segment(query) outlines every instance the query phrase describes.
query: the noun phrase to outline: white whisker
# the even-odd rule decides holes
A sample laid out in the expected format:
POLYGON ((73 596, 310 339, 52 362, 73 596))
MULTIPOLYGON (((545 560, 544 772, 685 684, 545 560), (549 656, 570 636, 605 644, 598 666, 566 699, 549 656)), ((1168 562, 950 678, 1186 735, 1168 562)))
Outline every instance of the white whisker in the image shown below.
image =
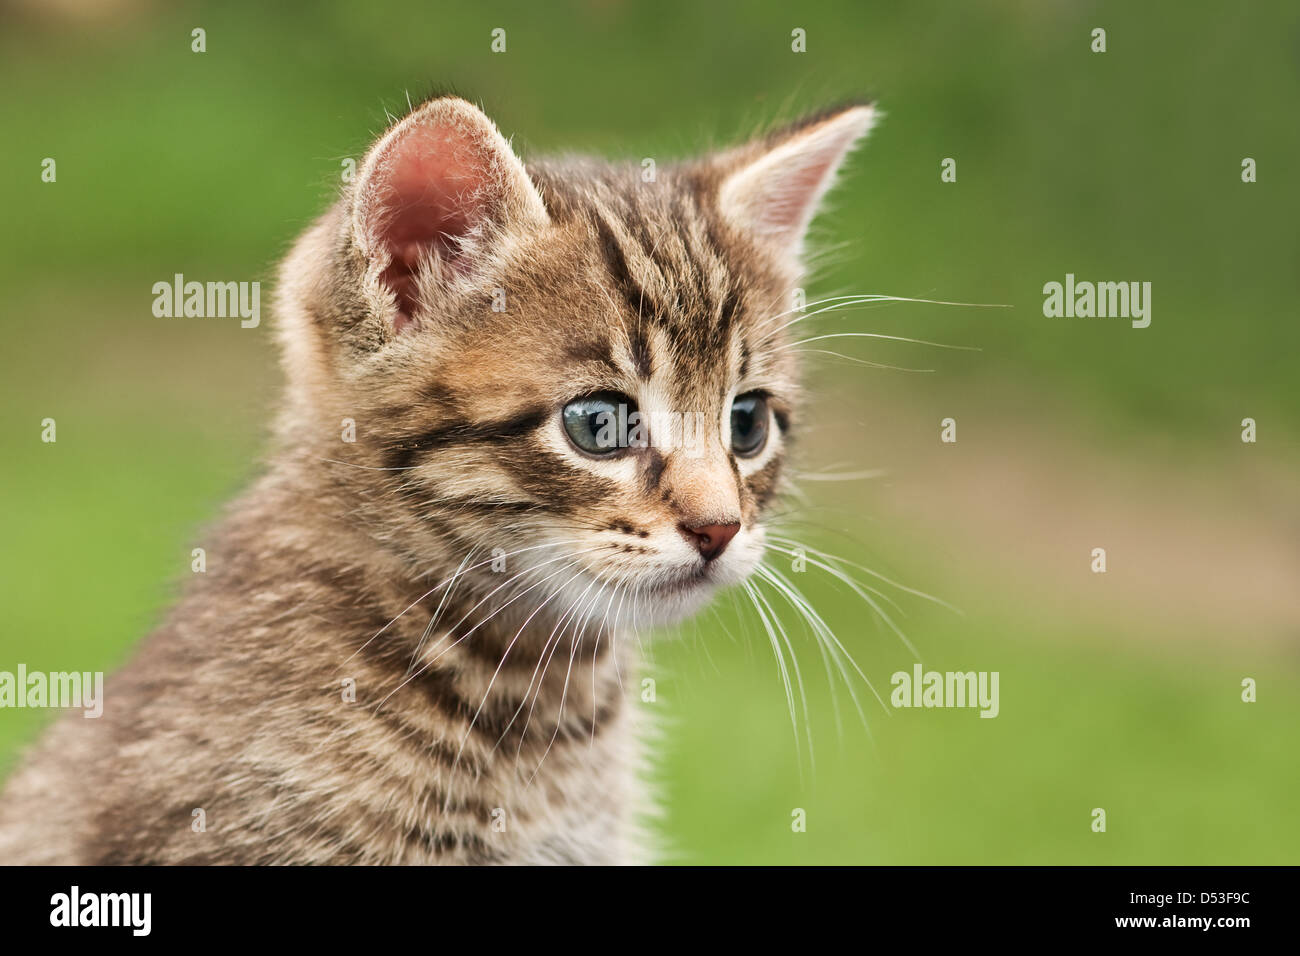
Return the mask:
MULTIPOLYGON (((536 582, 495 609, 463 635, 452 642, 403 681, 378 703, 377 709, 401 689, 436 663, 443 656, 471 636, 477 629, 490 621, 512 603, 548 579, 536 582)), ((502 589, 520 578, 556 561, 566 560, 601 549, 597 547, 550 559, 538 565, 526 569, 514 575, 479 601, 458 621, 448 629, 448 635, 454 633, 470 614, 502 589)))
POLYGON ((884 370, 923 373, 934 373, 936 369, 905 367, 876 362, 826 349, 814 349, 798 348, 791 351, 807 354, 815 354, 831 356, 853 364, 884 370))
POLYGON ((829 482, 867 480, 885 476, 889 473, 883 469, 873 469, 854 472, 834 473, 799 472, 795 477, 801 481, 825 481, 829 482))
POLYGON ((776 658, 783 683, 793 732, 797 752, 801 746, 799 736, 792 684, 774 628, 760 604, 756 589, 752 582, 747 580, 741 582, 753 605, 768 636, 776 658))
MULTIPOLYGON (((454 574, 426 592, 410 604, 343 661, 345 665, 407 613, 432 594, 456 578, 454 574)), ((503 557, 507 557, 543 548, 556 547, 566 544, 578 543, 579 538, 565 541, 554 542, 522 548, 503 555, 498 555, 478 563, 466 570, 474 570, 488 564, 503 557)))
POLYGON ((861 564, 836 556, 815 548, 805 546, 799 542, 786 536, 770 534, 770 538, 796 548, 802 548, 805 553, 811 553, 837 564, 847 565, 863 572, 901 591, 923 599, 963 616, 964 612, 955 606, 937 597, 902 584, 861 564))
POLYGON ((979 347, 955 345, 886 334, 863 332, 837 332, 817 335, 779 346, 777 351, 826 340, 845 338, 868 338, 924 345, 932 347, 950 350, 973 351, 983 351, 979 347))

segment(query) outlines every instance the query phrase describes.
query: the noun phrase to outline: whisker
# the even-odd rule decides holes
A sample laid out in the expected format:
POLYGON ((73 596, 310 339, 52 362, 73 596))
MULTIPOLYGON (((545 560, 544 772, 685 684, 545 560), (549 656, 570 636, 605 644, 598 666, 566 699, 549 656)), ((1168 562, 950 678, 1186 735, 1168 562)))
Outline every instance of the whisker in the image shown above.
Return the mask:
POLYGON ((538 689, 534 692, 516 752, 516 767, 517 767, 533 712, 540 696, 550 662, 565 632, 576 608, 597 581, 593 579, 558 619, 544 645, 522 700, 493 748, 493 752, 502 741, 527 702, 535 681, 538 689), (543 657, 546 661, 543 669, 543 657))
POLYGON ((765 608, 790 655, 790 663, 795 675, 795 683, 798 689, 804 718, 804 729, 808 744, 810 769, 816 770, 811 733, 811 722, 808 710, 808 701, 796 653, 780 618, 759 588, 754 587, 754 596, 765 608))
POLYGON ((914 297, 904 297, 879 294, 861 294, 829 297, 788 310, 763 320, 765 324, 795 313, 802 313, 780 326, 765 333, 764 342, 793 325, 827 312, 846 310, 855 310, 859 307, 880 303, 898 302, 980 308, 1011 308, 1011 304, 957 302, 914 297), (810 312, 805 311, 811 307, 825 305, 810 312))
MULTIPOLYGON (((342 664, 346 664, 365 649, 370 643, 381 635, 398 620, 432 594, 453 580, 456 575, 452 575, 435 586, 414 601, 343 661, 342 664)), ((581 539, 573 539, 568 541, 554 542, 522 548, 504 555, 493 557, 472 566, 469 570, 474 570, 502 557, 507 557, 543 548, 561 546, 565 544, 577 543, 581 539)))
MULTIPOLYGON (((445 654, 468 638, 480 627, 484 625, 520 597, 543 582, 537 582, 524 591, 512 597, 486 617, 481 620, 463 635, 455 640, 403 681, 378 703, 377 708, 381 706, 404 686, 422 674, 445 654)), ((520 578, 556 561, 566 560, 601 549, 596 547, 548 560, 518 573, 496 588, 478 602, 458 621, 448 629, 448 635, 454 633, 473 611, 501 590, 520 578)))
MULTIPOLYGON (((525 786, 530 786, 540 770, 546 758, 549 754, 559 733, 563 718, 565 705, 567 698, 567 692, 578 647, 590 622, 584 610, 582 629, 575 631, 571 645, 570 656, 561 695, 560 705, 555 721, 555 728, 547 745, 532 772, 525 786)), ((609 582, 602 582, 601 586, 587 608, 593 607, 599 600, 609 582)))
POLYGON ((834 473, 799 472, 794 475, 798 481, 825 481, 829 482, 865 480, 884 476, 889 473, 883 469, 873 469, 854 472, 834 473))
POLYGON ((901 336, 897 336, 880 333, 856 332, 836 332, 821 334, 779 346, 774 350, 779 351, 820 341, 844 338, 869 338, 917 344, 950 350, 973 351, 983 351, 978 347, 947 344, 901 336))
MULTIPOLYGON (((837 739, 843 740, 843 723, 840 710, 838 692, 836 688, 835 677, 832 671, 831 656, 828 652, 826 643, 809 624, 807 620, 803 615, 799 614, 806 631, 812 634, 814 643, 822 660, 827 679, 827 685, 831 696, 832 710, 836 725, 837 739)), ((836 659, 835 664, 841 678, 848 687, 848 675, 840 662, 836 659)))
MULTIPOLYGON (((606 627, 615 598, 623 590, 631 571, 622 574, 618 579, 607 603, 600 627, 597 631, 596 640, 592 655, 593 664, 592 669, 592 730, 588 748, 594 747, 594 743, 597 719, 597 700, 598 696, 597 679, 599 672, 597 665, 597 659, 601 639, 606 627)), ((612 654, 617 638, 618 615, 615 615, 613 626, 608 630, 611 650, 612 654)))
MULTIPOLYGON (((776 544, 769 544, 770 549, 794 558, 801 558, 816 567, 827 572, 849 586, 856 594, 859 587, 889 603, 901 616, 906 613, 894 599, 879 589, 849 579, 814 557, 809 557, 806 552, 801 554, 797 551, 782 547, 776 544)), ((873 603, 864 595, 858 594, 863 600, 872 605, 876 609, 873 603)))
POLYGON ((814 354, 831 356, 849 363, 877 369, 919 373, 932 373, 937 370, 930 368, 916 368, 897 366, 884 363, 880 363, 845 354, 834 350, 798 348, 792 350, 804 354, 814 354))
POLYGON ((964 612, 959 608, 937 597, 902 584, 864 565, 803 544, 789 537, 770 533, 767 537, 793 547, 801 548, 807 553, 815 554, 832 562, 853 567, 899 590, 938 605, 959 615, 964 616, 964 612))
MULTIPOLYGON (((547 597, 530 612, 509 642, 484 692, 482 699, 470 721, 465 734, 462 738, 449 775, 453 777, 478 718, 503 667, 511 651, 520 637, 536 615, 570 584, 584 573, 580 570, 569 578, 557 588, 553 589, 547 597)), ((556 574, 569 569, 570 565, 556 574)), ((494 744, 492 752, 496 749, 494 744)))
POLYGON ((755 587, 750 581, 746 580, 741 582, 753 605, 768 636, 777 661, 785 692, 797 754, 801 747, 791 681, 773 626, 760 604, 755 587))
POLYGON ((422 652, 428 638, 440 620, 445 607, 459 582, 459 578, 464 572, 465 567, 478 549, 478 544, 470 549, 452 577, 449 585, 442 595, 436 609, 411 655, 411 659, 408 665, 408 674, 414 669, 416 660, 422 652))
MULTIPOLYGON (((845 660, 863 681, 886 713, 891 714, 872 683, 826 622, 792 583, 778 572, 766 565, 760 565, 761 572, 766 571, 765 577, 799 613, 803 614, 816 633, 829 642, 826 647, 835 657, 841 669, 845 660)), ((870 730, 860 703, 845 672, 845 683, 855 704, 865 728, 870 736, 870 730)))

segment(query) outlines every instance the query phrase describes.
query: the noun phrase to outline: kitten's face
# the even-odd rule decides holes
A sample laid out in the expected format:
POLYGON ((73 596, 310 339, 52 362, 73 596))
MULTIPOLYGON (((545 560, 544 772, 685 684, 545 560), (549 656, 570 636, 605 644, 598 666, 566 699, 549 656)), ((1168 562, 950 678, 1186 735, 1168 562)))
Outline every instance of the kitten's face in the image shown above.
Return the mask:
POLYGON ((813 208, 845 151, 870 123, 870 111, 860 107, 832 115, 774 141, 642 179, 642 170, 577 163, 523 167, 483 115, 461 100, 426 103, 376 145, 347 204, 308 236, 286 268, 284 305, 294 313, 284 335, 297 394, 321 423, 320 441, 342 417, 356 420, 356 443, 330 446, 320 455, 363 467, 337 466, 337 478, 387 545, 418 568, 459 571, 457 588, 518 612, 642 626, 670 621, 697 610, 717 588, 744 580, 763 557, 763 520, 777 493, 797 406, 795 355, 783 326, 790 322, 799 242, 813 208), (303 349, 304 323, 317 339, 303 349))
POLYGON ((533 565, 552 578, 537 591, 568 584, 553 602, 561 611, 586 591, 593 610, 618 587, 639 596, 638 619, 664 621, 696 609, 717 586, 743 580, 762 556, 762 517, 777 488, 795 401, 793 355, 772 332, 783 297, 723 255, 691 247, 704 233, 681 230, 664 219, 658 254, 675 250, 683 264, 699 262, 708 278, 658 269, 632 236, 594 235, 580 223, 554 228, 500 270, 490 288, 504 289, 504 311, 492 312, 491 294, 470 294, 456 305, 457 323, 422 323, 391 346, 393 359, 384 377, 404 372, 397 391, 413 399, 396 434, 415 441, 388 457, 391 466, 411 469, 391 476, 412 490, 406 501, 468 547, 515 549, 552 543, 505 560, 505 572, 533 565), (673 307, 640 306, 642 282, 628 279, 620 291, 611 274, 610 258, 621 258, 673 307))

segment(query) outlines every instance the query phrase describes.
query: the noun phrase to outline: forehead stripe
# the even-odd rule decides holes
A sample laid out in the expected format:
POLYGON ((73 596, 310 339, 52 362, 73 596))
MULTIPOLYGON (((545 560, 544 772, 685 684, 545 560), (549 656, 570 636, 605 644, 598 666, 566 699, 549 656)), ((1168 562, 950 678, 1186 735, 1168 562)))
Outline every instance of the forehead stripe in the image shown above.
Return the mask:
POLYGON ((615 285, 627 306, 636 316, 638 321, 630 332, 630 349, 637 374, 644 379, 650 378, 653 372, 651 351, 641 325, 642 316, 660 314, 659 304, 632 275, 625 251, 607 220, 597 214, 594 219, 607 267, 615 285))

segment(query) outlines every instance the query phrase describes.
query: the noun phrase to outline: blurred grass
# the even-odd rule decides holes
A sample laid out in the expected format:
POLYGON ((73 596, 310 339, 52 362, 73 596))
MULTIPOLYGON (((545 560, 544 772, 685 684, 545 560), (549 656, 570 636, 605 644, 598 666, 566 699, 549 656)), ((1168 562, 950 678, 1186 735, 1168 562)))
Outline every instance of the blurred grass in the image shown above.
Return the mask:
MULTIPOLYGON (((1138 631, 1100 615, 1064 619, 1051 608, 1007 601, 1007 585, 974 567, 942 590, 965 614, 908 603, 904 629, 919 645, 926 669, 1000 671, 1000 716, 980 719, 976 710, 884 710, 858 685, 871 734, 865 732, 839 684, 841 736, 827 690, 828 680, 810 638, 794 639, 809 696, 815 770, 796 751, 780 678, 760 627, 726 608, 721 624, 739 639, 730 641, 706 619, 678 643, 658 645, 653 656, 668 790, 670 859, 681 863, 726 862, 761 864, 1294 864, 1300 831, 1292 818, 1296 777, 1292 738, 1300 720, 1300 659, 1233 640, 1213 649, 1195 646, 1186 633, 1138 631), (1246 706, 1240 699, 1242 676, 1258 679, 1260 701, 1246 706), (1107 810, 1107 833, 1089 830, 1094 807, 1107 810), (807 832, 791 832, 792 809, 807 811, 807 832)), ((896 636, 866 624, 856 602, 810 572, 797 582, 836 630, 887 702, 892 672, 911 669, 913 660, 896 636)), ((932 580, 930 554, 910 552, 901 535, 886 538, 903 581, 932 580)))
MULTIPOLYGON (((482 102, 525 153, 576 149, 637 158, 680 156, 851 95, 877 94, 886 115, 817 228, 832 247, 812 294, 875 292, 1014 305, 1010 311, 895 304, 825 325, 981 346, 980 354, 851 344, 842 351, 882 362, 937 367, 937 376, 896 377, 898 401, 931 388, 976 399, 992 386, 1073 409, 1101 454, 1122 457, 1172 441, 1223 468, 1217 449, 1247 414, 1261 421, 1261 456, 1289 469, 1297 456, 1297 181, 1300 8, 1288 3, 1252 5, 1249 16, 1209 4, 950 3, 552 4, 242 4, 118 4, 110 17, 77 23, 8 7, 0 37, 0 168, 7 228, 0 230, 5 375, 0 380, 0 493, 6 501, 0 666, 111 668, 158 617, 188 560, 191 537, 253 470, 275 396, 269 330, 152 318, 150 286, 168 276, 267 280, 277 256, 330 197, 341 166, 412 96, 447 83, 482 102), (1153 326, 1137 332, 1118 320, 1045 320, 1040 287, 1064 277, 1153 281, 1153 326), (1091 27, 1108 29, 1108 53, 1087 52, 1091 27), (1259 160, 1259 183, 1240 183, 1241 157, 1259 160), (59 420, 57 445, 38 442, 43 417, 59 420), (939 161, 957 158, 958 183, 940 184, 939 161), (808 54, 789 52, 792 27, 808 30, 808 54), (192 27, 207 29, 208 53, 188 52, 192 27), (489 31, 507 29, 508 53, 489 53, 489 31), (39 182, 43 157, 58 159, 58 183, 39 182)), ((868 710, 877 747, 870 746, 841 692, 842 743, 816 651, 802 645, 818 764, 797 756, 776 668, 754 624, 719 611, 736 644, 706 619, 697 638, 657 646, 653 670, 669 728, 662 748, 667 838, 684 862, 1295 862, 1300 840, 1294 805, 1295 654, 1226 638, 1217 652, 1113 618, 1064 618, 1033 581, 1002 581, 970 550, 938 568, 901 521, 851 528, 898 577, 961 603, 964 619, 907 599, 908 630, 933 668, 1002 670, 1002 715, 868 710), (1260 678, 1260 703, 1239 703, 1242 675, 1260 678), (1109 810, 1109 834, 1088 831, 1091 807, 1109 810), (790 833, 792 808, 808 809, 808 833, 790 833)), ((911 660, 844 595, 808 582, 817 603, 880 688, 911 660)), ((829 367, 815 379, 865 419, 861 370, 829 367)), ((0 711, 0 764, 36 729, 30 711, 0 711)), ((839 449, 865 468, 889 463, 889 449, 839 449)))

